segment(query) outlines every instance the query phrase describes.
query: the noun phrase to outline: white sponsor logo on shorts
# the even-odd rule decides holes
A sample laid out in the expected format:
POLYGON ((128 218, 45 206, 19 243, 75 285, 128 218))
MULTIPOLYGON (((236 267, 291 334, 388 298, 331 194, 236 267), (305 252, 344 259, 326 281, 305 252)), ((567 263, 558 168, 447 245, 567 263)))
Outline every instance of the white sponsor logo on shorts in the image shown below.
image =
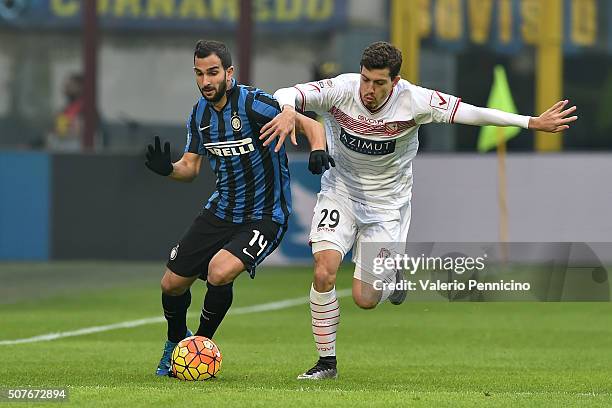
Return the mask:
POLYGON ((173 247, 170 253, 170 260, 175 260, 178 254, 179 244, 178 244, 174 247, 173 247))
POLYGON ((249 256, 250 258, 255 259, 254 256, 253 256, 248 252, 246 248, 243 248, 243 253, 249 256))

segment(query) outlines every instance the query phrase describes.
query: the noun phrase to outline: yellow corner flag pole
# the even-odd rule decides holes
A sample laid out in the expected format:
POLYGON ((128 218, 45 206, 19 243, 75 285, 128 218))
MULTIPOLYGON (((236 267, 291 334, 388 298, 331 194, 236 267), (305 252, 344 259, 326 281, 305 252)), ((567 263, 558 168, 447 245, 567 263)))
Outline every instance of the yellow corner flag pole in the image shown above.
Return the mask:
POLYGON ((501 258, 502 262, 506 261, 508 257, 506 242, 508 242, 508 217, 507 194, 507 185, 505 160, 506 154, 506 142, 504 132, 504 128, 498 126, 497 131, 498 143, 497 147, 498 177, 498 194, 499 216, 499 236, 501 244, 501 258))
MULTIPOLYGON (((505 163, 506 153, 506 141, 520 133, 520 128, 512 127, 502 127, 486 126, 481 129, 478 142, 478 151, 485 152, 495 147, 497 148, 498 166, 498 184, 499 226, 500 242, 504 243, 508 241, 508 217, 506 167, 505 163)), ((487 107, 513 113, 517 112, 511 93, 507 78, 506 73, 503 67, 498 65, 494 69, 494 76, 493 83, 487 106, 487 107)), ((507 253, 506 246, 502 244, 502 260, 507 259, 507 253)))

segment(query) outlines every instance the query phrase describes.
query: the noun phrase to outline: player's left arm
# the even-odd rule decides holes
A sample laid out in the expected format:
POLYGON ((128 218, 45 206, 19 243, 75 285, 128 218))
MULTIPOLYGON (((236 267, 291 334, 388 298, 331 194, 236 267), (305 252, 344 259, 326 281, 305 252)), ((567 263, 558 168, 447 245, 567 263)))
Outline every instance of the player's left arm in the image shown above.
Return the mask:
POLYGON ((575 121, 579 117, 570 115, 576 111, 576 106, 565 109, 569 102, 567 99, 556 103, 543 113, 536 117, 523 116, 495 109, 478 107, 468 104, 459 102, 454 117, 454 122, 469 125, 486 126, 490 125, 497 126, 514 126, 541 131, 555 133, 563 131, 569 128, 569 124, 575 121))
POLYGON ((578 116, 569 116, 577 110, 575 106, 566 109, 568 100, 560 101, 539 116, 535 117, 526 116, 489 108, 479 107, 462 102, 460 98, 437 91, 409 84, 408 88, 410 93, 414 121, 418 124, 434 123, 456 123, 480 126, 512 126, 549 132, 558 132, 568 129, 570 123, 576 120, 578 116))

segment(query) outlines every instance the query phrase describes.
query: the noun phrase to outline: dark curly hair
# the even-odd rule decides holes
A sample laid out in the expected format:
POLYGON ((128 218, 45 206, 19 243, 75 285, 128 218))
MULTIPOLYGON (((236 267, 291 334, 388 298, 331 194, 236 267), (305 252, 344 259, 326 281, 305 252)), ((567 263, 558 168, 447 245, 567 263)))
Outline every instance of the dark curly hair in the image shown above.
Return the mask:
POLYGON ((205 58, 212 54, 217 55, 221 61, 223 68, 225 69, 229 68, 232 64, 232 60, 231 55, 228 49, 224 43, 216 41, 208 40, 199 40, 196 44, 194 52, 194 62, 196 57, 199 58, 205 58))
POLYGON ((360 66, 369 70, 376 69, 381 69, 388 68, 390 76, 393 80, 399 73, 402 62, 402 55, 400 50, 388 42, 379 41, 371 44, 364 50, 360 63, 360 66))

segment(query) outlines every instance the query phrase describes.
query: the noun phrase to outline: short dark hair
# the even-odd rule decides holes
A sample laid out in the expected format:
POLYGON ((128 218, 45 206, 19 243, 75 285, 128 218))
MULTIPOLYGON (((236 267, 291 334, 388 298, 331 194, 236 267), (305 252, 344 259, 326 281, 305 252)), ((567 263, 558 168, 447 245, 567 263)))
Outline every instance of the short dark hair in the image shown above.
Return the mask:
POLYGON ((402 55, 400 50, 388 42, 380 41, 370 44, 364 51, 359 65, 369 70, 376 69, 380 69, 389 68, 389 73, 391 78, 395 78, 399 73, 402 62, 402 55))
POLYGON ((199 40, 196 44, 194 52, 194 62, 196 57, 199 58, 205 58, 213 54, 217 55, 221 61, 223 68, 225 69, 229 68, 232 64, 232 60, 231 55, 227 47, 224 43, 216 41, 208 40, 199 40))

